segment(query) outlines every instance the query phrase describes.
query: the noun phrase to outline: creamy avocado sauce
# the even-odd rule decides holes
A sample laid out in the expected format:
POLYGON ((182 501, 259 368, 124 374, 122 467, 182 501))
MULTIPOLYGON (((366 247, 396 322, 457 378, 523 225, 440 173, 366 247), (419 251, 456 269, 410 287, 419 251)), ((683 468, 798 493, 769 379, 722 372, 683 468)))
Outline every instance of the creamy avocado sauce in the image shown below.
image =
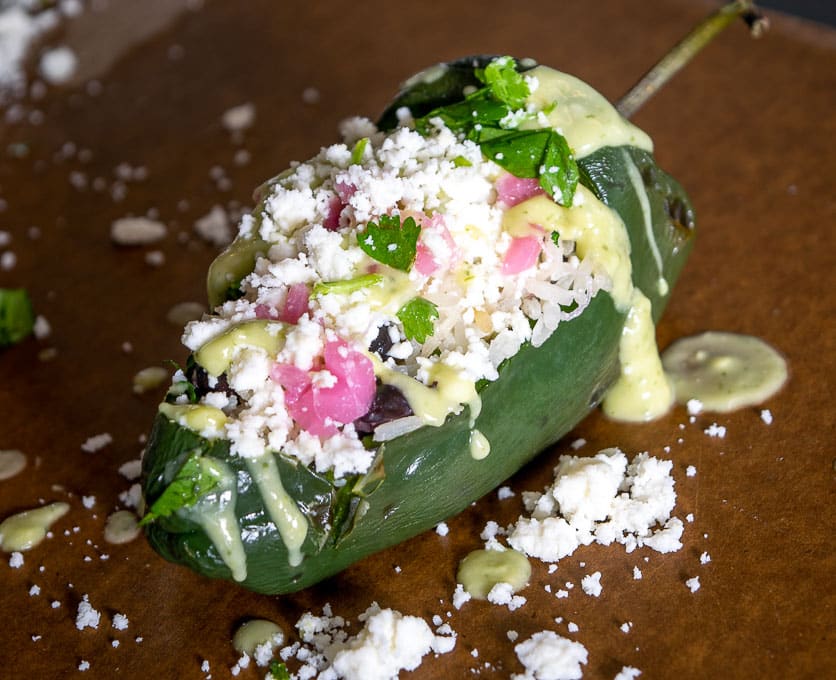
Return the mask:
POLYGON ((677 401, 683 404, 692 399, 700 400, 705 411, 726 412, 761 403, 775 394, 782 388, 788 377, 786 361, 777 351, 761 339, 752 336, 726 332, 707 332, 702 334, 681 339, 673 343, 662 355, 663 365, 671 380, 677 401))
POLYGON ((127 543, 135 539, 140 533, 136 515, 132 512, 125 510, 121 510, 113 513, 107 517, 104 532, 104 537, 107 542, 113 544, 122 544, 127 543))
POLYGON ((643 422, 655 419, 667 413, 674 401, 673 390, 663 371, 655 339, 655 328, 652 318, 650 300, 636 287, 633 292, 633 301, 620 339, 619 358, 621 365, 620 376, 607 392, 603 402, 603 410, 606 415, 616 420, 632 422, 643 422))
POLYGON ((624 312, 630 307, 632 292, 632 268, 630 258, 630 242, 625 226, 616 213, 603 203, 589 190, 579 184, 576 194, 575 204, 569 208, 563 207, 544 194, 530 198, 507 210, 503 218, 503 228, 513 236, 526 236, 536 232, 532 225, 536 225, 550 232, 557 232, 562 239, 574 241, 576 252, 581 259, 588 258, 595 268, 608 274, 612 282, 611 294, 618 308, 624 312))
POLYGON ((17 475, 25 468, 27 461, 25 454, 18 450, 4 450, 0 452, 0 481, 8 479, 17 475))
POLYGON ((235 581, 243 581, 247 575, 246 555, 241 537, 241 531, 235 512, 237 493, 237 479, 229 466, 219 460, 202 456, 199 460, 200 465, 205 467, 210 475, 219 480, 218 486, 209 493, 203 496, 192 506, 176 511, 200 526, 212 542, 222 560, 230 570, 235 581))
MULTIPOLYGON (((605 97, 577 78, 544 66, 539 66, 526 72, 524 76, 536 78, 539 84, 528 97, 528 102, 544 112, 550 125, 565 137, 576 158, 582 158, 605 146, 619 146, 628 145, 649 151, 653 149, 652 141, 648 135, 622 117, 605 97)), ((526 129, 545 127, 540 121, 524 121, 519 128, 526 129)))
POLYGON ((490 442, 484 434, 480 430, 473 429, 470 433, 469 444, 471 457, 476 460, 481 460, 487 457, 491 451, 490 442))
POLYGON ((486 599, 492 588, 499 583, 509 583, 515 593, 522 589, 528 584, 531 574, 531 567, 527 557, 518 551, 509 549, 504 551, 492 550, 477 550, 470 553, 460 562, 457 574, 457 580, 471 596, 477 599, 486 599))
POLYGON ((56 502, 42 507, 21 512, 6 518, 0 525, 0 549, 7 552, 26 551, 38 545, 43 541, 50 526, 66 514, 69 510, 69 505, 64 502, 56 502))
POLYGON ((180 425, 196 432, 208 439, 213 439, 222 436, 227 417, 222 410, 215 407, 199 404, 171 404, 164 402, 158 406, 159 412, 180 425))
POLYGON ((214 307, 223 303, 226 298, 226 293, 230 286, 238 282, 252 271, 258 256, 267 253, 269 246, 266 242, 258 238, 238 237, 213 261, 209 268, 207 278, 207 290, 210 306, 214 307))
POLYGON ((443 364, 435 364, 428 368, 429 382, 435 387, 429 387, 416 379, 387 366, 375 354, 367 354, 373 363, 375 375, 383 382, 399 389, 406 399, 416 416, 420 417, 424 424, 439 427, 443 424, 448 414, 461 412, 463 405, 469 405, 471 414, 478 413, 481 408, 481 401, 476 391, 474 382, 468 379, 459 371, 443 364))
POLYGON ((267 452, 258 458, 247 458, 246 463, 251 475, 257 485, 269 515, 276 526, 288 552, 288 559, 291 566, 296 566, 302 563, 301 547, 307 534, 308 526, 306 519, 292 498, 283 487, 277 464, 272 453, 267 452))
POLYGON ((240 347, 254 347, 263 349, 272 356, 276 355, 283 345, 284 337, 281 324, 277 322, 264 320, 253 320, 236 324, 205 343, 194 353, 195 360, 211 375, 216 377, 225 372, 234 358, 235 351, 240 347))
POLYGON ((235 650, 240 654, 246 654, 251 657, 255 655, 256 648, 267 643, 280 644, 284 638, 284 634, 281 628, 274 622, 264 619, 253 619, 243 623, 233 635, 232 644, 235 650))

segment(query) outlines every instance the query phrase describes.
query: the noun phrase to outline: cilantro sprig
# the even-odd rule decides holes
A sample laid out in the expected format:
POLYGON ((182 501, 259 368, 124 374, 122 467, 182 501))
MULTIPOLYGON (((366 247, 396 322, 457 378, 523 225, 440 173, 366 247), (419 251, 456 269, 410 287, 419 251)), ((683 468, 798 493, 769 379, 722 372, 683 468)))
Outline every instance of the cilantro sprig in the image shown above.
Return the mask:
POLYGON ((202 464, 200 456, 195 452, 186 460, 169 485, 151 506, 139 523, 141 527, 161 517, 168 517, 177 510, 195 505, 199 499, 214 490, 220 484, 220 477, 208 466, 202 464))
POLYGON ((405 336, 409 339, 422 343, 434 333, 434 320, 439 317, 437 306, 433 303, 421 297, 415 297, 403 305, 398 311, 396 315, 403 325, 405 336))
POLYGON ((29 295, 25 289, 0 289, 0 348, 20 342, 32 332, 35 320, 29 295))
POLYGON ((511 174, 524 178, 537 178, 543 189, 561 205, 571 206, 579 178, 578 166, 566 139, 554 129, 547 128, 520 130, 516 126, 514 113, 523 107, 531 89, 522 75, 516 71, 514 61, 509 57, 501 57, 494 60, 483 69, 476 69, 475 76, 486 85, 466 96, 462 101, 437 108, 415 121, 416 128, 423 136, 432 132, 431 119, 440 118, 447 127, 479 145, 483 153, 511 174))
POLYGON ((407 217, 401 224, 400 215, 381 215, 377 223, 369 222, 364 231, 357 234, 358 244, 361 249, 372 258, 395 269, 406 272, 410 270, 415 259, 418 239, 421 228, 412 217, 407 217))

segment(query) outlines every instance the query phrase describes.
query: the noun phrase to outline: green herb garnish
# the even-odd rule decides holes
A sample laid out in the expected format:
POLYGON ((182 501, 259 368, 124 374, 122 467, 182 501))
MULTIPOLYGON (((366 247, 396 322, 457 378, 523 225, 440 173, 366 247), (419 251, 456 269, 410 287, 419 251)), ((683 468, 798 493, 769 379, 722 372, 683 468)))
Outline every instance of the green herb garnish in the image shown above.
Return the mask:
POLYGON ((25 289, 0 289, 0 348, 18 343, 27 337, 32 332, 35 320, 30 299, 25 289))
POLYGON ((273 680, 291 680, 290 674, 285 663, 276 660, 270 662, 268 669, 273 680))
POLYGON ((351 154, 351 165, 357 165, 361 164, 365 150, 369 142, 369 138, 365 137, 358 140, 353 147, 351 154))
POLYGON ((407 217, 402 224, 398 215, 382 215, 377 222, 369 222, 363 232, 357 234, 358 244, 361 249, 372 258, 395 269, 406 272, 410 270, 415 259, 417 243, 421 228, 412 217, 407 217))
POLYGON ((551 240, 554 244, 555 246, 559 246, 559 240, 560 236, 558 231, 552 231, 550 235, 551 240))
POLYGON ((434 320, 439 317, 437 306, 433 303, 421 297, 415 297, 401 307, 397 313, 398 319, 402 322, 405 335, 409 339, 422 343, 434 333, 434 320))
POLYGON ((202 464, 201 458, 196 452, 189 456, 168 486, 152 505, 139 523, 140 527, 162 517, 167 517, 179 509, 193 506, 202 497, 214 490, 220 482, 220 478, 217 473, 207 466, 202 464))
POLYGON ((311 294, 314 297, 331 293, 342 294, 348 294, 365 287, 377 285, 383 282, 384 278, 381 274, 368 274, 350 279, 330 282, 320 282, 314 285, 311 294))
POLYGON ((555 130, 546 128, 526 130, 516 129, 513 113, 522 109, 531 90, 523 76, 516 71, 514 61, 509 57, 502 57, 494 60, 483 70, 476 69, 475 74, 486 86, 468 95, 462 101, 437 108, 415 121, 416 128, 423 136, 432 132, 431 119, 440 118, 448 128, 479 144, 483 153, 511 174, 523 178, 538 178, 541 186, 554 200, 565 206, 571 206, 579 175, 578 167, 566 139, 555 130))

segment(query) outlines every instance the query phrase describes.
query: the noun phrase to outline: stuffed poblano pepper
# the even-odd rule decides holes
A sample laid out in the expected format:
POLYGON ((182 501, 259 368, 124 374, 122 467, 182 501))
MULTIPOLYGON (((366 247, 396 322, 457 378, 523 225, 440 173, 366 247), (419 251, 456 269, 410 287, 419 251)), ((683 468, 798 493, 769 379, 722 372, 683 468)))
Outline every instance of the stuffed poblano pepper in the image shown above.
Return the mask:
POLYGON ((242 219, 237 239, 211 266, 207 284, 212 313, 186 326, 182 340, 191 353, 158 411, 143 462, 144 523, 149 542, 162 556, 208 576, 231 579, 256 592, 281 593, 302 589, 381 549, 427 530, 489 492, 574 426, 599 403, 615 418, 646 421, 666 411, 673 399, 656 351, 654 328, 694 239, 694 211, 681 187, 655 164, 650 137, 622 117, 601 95, 576 78, 545 67, 504 57, 468 59, 431 68, 410 80, 377 124, 358 117, 342 124, 343 139, 263 185, 255 211, 242 219))

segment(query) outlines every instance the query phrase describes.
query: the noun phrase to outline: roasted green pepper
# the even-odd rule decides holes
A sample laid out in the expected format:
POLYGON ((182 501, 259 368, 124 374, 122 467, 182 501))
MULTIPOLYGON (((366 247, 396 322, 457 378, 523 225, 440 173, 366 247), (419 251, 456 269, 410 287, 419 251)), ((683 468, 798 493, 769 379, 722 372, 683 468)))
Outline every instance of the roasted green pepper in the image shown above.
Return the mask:
MULTIPOLYGON (((619 347, 629 308, 608 292, 599 291, 579 316, 562 322, 539 348, 526 343, 499 367, 499 378, 477 383, 482 408, 478 415, 469 408, 448 416, 441 427, 424 426, 383 443, 368 441, 375 454, 368 471, 335 479, 332 473, 320 473, 278 450, 269 452, 262 472, 241 456, 231 453, 228 439, 199 435, 208 417, 188 394, 194 390, 193 370, 174 383, 170 399, 179 405, 164 405, 155 419, 143 464, 143 492, 148 513, 144 520, 148 541, 164 557, 211 577, 234 579, 244 587, 267 594, 300 590, 336 573, 357 560, 427 530, 495 488, 545 448, 557 441, 598 405, 619 374, 619 347), (279 476, 291 514, 305 523, 301 533, 275 526, 276 499, 265 500, 265 487, 259 480, 261 474, 279 476), (244 564, 223 553, 217 533, 235 531, 231 549, 243 554, 244 564), (472 439, 475 428, 491 443, 487 457, 474 456, 472 439)), ((658 167, 649 150, 625 144, 602 146, 576 160, 579 183, 619 216, 629 234, 633 285, 650 301, 653 321, 659 318, 692 244, 695 226, 693 209, 681 186, 658 167)), ((432 112, 446 111, 464 101, 463 91, 479 90, 491 58, 464 59, 413 78, 379 120, 381 130, 398 125, 398 108, 408 106, 418 125, 432 112)), ((241 295, 239 283, 269 246, 255 237, 240 239, 209 273, 209 297, 214 305, 241 295)), ((552 184, 555 202, 572 197, 552 184)), ((532 65, 516 65, 518 72, 532 65)))

